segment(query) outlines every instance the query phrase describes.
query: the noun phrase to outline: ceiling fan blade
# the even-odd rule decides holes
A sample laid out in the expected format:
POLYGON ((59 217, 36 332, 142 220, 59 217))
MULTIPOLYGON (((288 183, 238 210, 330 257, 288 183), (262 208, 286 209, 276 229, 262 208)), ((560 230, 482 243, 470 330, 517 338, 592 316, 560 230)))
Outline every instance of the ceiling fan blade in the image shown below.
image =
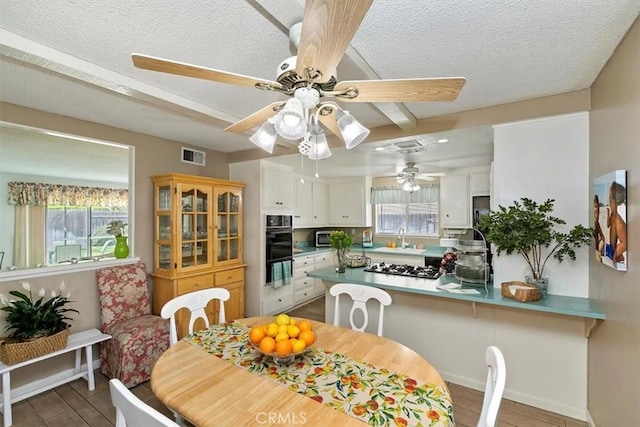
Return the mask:
POLYGON ((184 76, 208 80, 241 86, 254 87, 258 84, 269 85, 278 88, 282 87, 280 83, 253 77, 208 68, 160 58, 138 54, 132 54, 132 60, 134 65, 138 68, 184 76))
POLYGON ((296 71, 301 76, 307 76, 307 70, 318 71, 323 74, 314 81, 321 83, 327 82, 331 77, 363 19, 374 0, 307 0, 305 7, 299 47, 298 49, 296 71))
POLYGON ((245 131, 261 125, 263 123, 270 117, 276 114, 285 103, 284 101, 283 101, 270 104, 224 129, 227 132, 232 132, 241 133, 245 131))
POLYGON ((336 121, 335 110, 331 110, 333 111, 329 114, 325 115, 320 115, 319 118, 320 123, 332 133, 337 136, 340 140, 344 140, 343 139, 342 135, 337 125, 336 121))
POLYGON ((405 79, 368 80, 352 81, 342 81, 335 86, 334 91, 347 91, 350 87, 357 88, 358 95, 353 98, 339 97, 340 101, 347 102, 449 102, 455 100, 466 82, 466 78, 439 78, 405 79))

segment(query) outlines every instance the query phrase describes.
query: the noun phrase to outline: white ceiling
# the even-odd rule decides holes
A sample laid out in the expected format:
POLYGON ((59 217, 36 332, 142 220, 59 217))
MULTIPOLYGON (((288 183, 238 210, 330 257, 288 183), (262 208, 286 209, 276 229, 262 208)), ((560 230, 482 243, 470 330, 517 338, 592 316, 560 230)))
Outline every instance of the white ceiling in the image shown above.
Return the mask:
MULTIPOLYGON (((221 129, 285 96, 264 91, 138 69, 133 66, 129 55, 136 52, 274 81, 277 65, 293 53, 286 28, 302 18, 304 0, 211 0, 207 1, 157 0, 151 3, 144 0, 64 0, 52 1, 26 0, 3 3, 0 18, 0 97, 2 101, 165 138, 226 153, 256 148, 248 141, 249 134, 227 134, 221 129)), ((337 71, 338 81, 360 79, 464 76, 468 80, 457 101, 450 103, 348 104, 346 108, 368 128, 398 123, 398 139, 402 128, 411 128, 419 119, 582 89, 590 86, 640 11, 639 0, 542 0, 538 1, 456 0, 426 2, 411 0, 375 0, 337 71)), ((407 161, 416 161, 421 170, 442 167, 453 168, 489 164, 492 154, 492 133, 488 127, 449 133, 450 144, 433 145, 429 136, 421 136, 427 151, 408 155, 372 152, 372 145, 387 145, 387 141, 364 144, 348 153, 336 150, 331 158, 320 163, 325 175, 338 174, 345 170, 391 176, 407 161)), ((300 155, 280 160, 300 167, 300 155)))

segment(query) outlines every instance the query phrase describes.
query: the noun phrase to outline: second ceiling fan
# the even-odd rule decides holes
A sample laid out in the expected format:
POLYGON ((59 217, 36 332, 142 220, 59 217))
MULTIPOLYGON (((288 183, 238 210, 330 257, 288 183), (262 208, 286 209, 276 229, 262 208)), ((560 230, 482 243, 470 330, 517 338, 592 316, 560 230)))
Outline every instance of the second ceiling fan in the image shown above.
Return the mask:
POLYGON ((324 99, 333 98, 345 103, 354 102, 448 102, 456 100, 466 80, 461 77, 336 81, 335 71, 347 48, 374 0, 306 0, 302 24, 293 25, 289 34, 295 44, 299 40, 297 56, 289 58, 280 63, 275 81, 228 72, 140 54, 132 54, 133 64, 139 68, 235 85, 279 92, 292 97, 287 101, 275 102, 227 127, 224 131, 243 132, 261 125, 260 129, 251 139, 255 144, 272 153, 276 133, 285 139, 294 140, 323 132, 318 122, 336 135, 343 139, 347 148, 353 148, 366 138, 369 132, 337 104, 324 99), (259 133, 267 126, 267 144, 262 144, 259 133))

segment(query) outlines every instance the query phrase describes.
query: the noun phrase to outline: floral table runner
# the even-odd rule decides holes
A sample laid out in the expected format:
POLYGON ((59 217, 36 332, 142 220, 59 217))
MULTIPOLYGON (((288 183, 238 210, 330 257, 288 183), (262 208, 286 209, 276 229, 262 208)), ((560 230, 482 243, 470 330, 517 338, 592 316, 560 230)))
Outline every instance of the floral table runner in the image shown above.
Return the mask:
POLYGON ((292 390, 374 426, 392 425, 401 426, 454 426, 451 399, 446 389, 432 384, 422 383, 410 377, 355 360, 342 354, 329 352, 313 347, 289 365, 276 365, 271 358, 258 353, 248 342, 248 326, 238 322, 229 322, 196 332, 184 338, 188 342, 220 358, 256 374, 285 386, 292 390))

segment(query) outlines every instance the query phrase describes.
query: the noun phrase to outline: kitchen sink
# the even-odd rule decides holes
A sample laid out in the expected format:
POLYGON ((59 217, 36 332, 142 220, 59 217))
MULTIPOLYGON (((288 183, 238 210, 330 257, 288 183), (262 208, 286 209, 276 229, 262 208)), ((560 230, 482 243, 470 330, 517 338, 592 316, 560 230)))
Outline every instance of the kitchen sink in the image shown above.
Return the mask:
POLYGON ((384 247, 381 247, 373 249, 373 252, 378 252, 394 254, 402 255, 403 254, 420 254, 426 251, 424 250, 426 249, 404 248, 394 248, 384 247))

